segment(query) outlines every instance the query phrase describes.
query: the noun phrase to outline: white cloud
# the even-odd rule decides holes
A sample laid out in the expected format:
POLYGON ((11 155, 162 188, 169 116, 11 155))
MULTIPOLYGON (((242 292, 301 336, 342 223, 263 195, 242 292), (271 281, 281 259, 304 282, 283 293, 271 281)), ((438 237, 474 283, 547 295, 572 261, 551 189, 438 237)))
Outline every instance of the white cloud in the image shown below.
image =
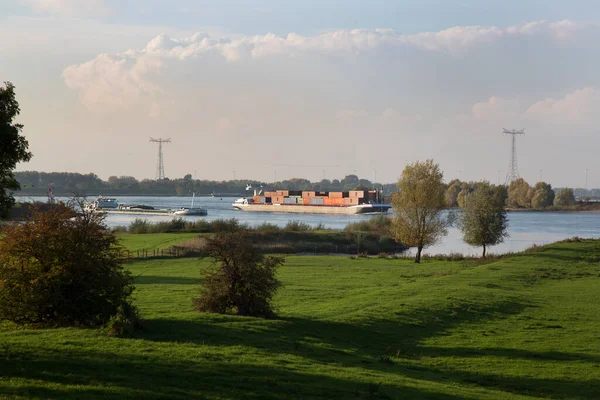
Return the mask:
POLYGON ((63 77, 68 87, 80 91, 82 103, 91 109, 100 108, 126 108, 139 102, 159 91, 158 86, 150 82, 147 78, 152 72, 160 69, 160 61, 149 56, 137 57, 130 57, 125 53, 117 57, 106 54, 101 54, 92 61, 75 66, 68 67, 63 73, 63 77))
POLYGON ((590 87, 586 87, 572 92, 559 99, 549 98, 539 101, 529 107, 526 113, 527 117, 536 120, 567 124, 576 124, 580 125, 591 124, 597 121, 598 110, 600 110, 600 90, 590 87))
POLYGON ((70 16, 77 16, 82 15, 94 17, 103 16, 109 14, 111 10, 110 6, 103 0, 20 0, 22 3, 27 5, 37 12, 47 12, 70 16))
MULTIPOLYGON (((69 88, 80 91, 82 100, 88 108, 104 105, 122 106, 139 101, 146 94, 158 92, 158 83, 150 78, 151 74, 169 74, 170 69, 183 67, 175 67, 170 63, 210 60, 216 62, 223 61, 231 64, 250 63, 275 57, 294 58, 321 57, 344 56, 347 63, 357 59, 373 64, 383 64, 382 57, 395 56, 399 59, 406 59, 405 63, 418 63, 423 57, 415 57, 415 52, 438 53, 443 57, 466 57, 479 47, 525 35, 529 36, 536 35, 545 40, 556 40, 591 26, 565 21, 554 23, 542 21, 504 29, 496 27, 474 26, 456 27, 438 32, 429 32, 407 35, 381 29, 367 30, 346 30, 329 32, 313 36, 304 36, 293 33, 283 36, 271 34, 231 38, 217 38, 201 33, 180 39, 174 39, 165 34, 158 35, 143 48, 113 55, 103 54, 85 63, 68 67, 63 74, 65 82, 69 88)), ((499 107, 498 103, 477 106, 473 114, 483 119, 487 107, 499 107)))
POLYGON ((514 99, 507 99, 495 96, 492 96, 486 101, 475 103, 471 108, 471 112, 468 114, 459 114, 456 118, 459 123, 469 123, 473 121, 483 121, 500 122, 505 121, 510 122, 521 117, 522 111, 522 107, 519 101, 514 99))

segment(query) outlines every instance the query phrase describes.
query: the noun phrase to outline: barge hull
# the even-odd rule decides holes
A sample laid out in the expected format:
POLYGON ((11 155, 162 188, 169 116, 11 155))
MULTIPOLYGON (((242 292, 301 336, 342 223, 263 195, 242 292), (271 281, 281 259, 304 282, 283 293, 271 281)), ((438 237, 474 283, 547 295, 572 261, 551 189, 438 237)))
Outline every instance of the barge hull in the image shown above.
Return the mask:
POLYGON ((98 209, 93 211, 99 213, 114 214, 118 214, 139 215, 175 215, 173 210, 139 210, 117 209, 98 209))
POLYGON ((234 205, 234 208, 242 211, 257 212, 297 213, 310 214, 352 215, 361 214, 366 214, 385 213, 392 207, 387 204, 373 204, 353 206, 329 206, 313 205, 259 204, 246 204, 242 205, 234 205))

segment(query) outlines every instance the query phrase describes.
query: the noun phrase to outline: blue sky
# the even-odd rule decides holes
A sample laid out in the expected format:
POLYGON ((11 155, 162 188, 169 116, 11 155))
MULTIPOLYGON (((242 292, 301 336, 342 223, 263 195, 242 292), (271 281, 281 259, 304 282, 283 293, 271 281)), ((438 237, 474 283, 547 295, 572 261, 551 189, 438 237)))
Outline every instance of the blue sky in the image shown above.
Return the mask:
MULTIPOLYGON (((176 1, 155 0, 136 1, 132 0, 105 1, 114 10, 108 15, 92 16, 113 23, 163 25, 187 29, 194 29, 205 26, 219 27, 228 31, 244 34, 255 34, 271 32, 282 35, 292 32, 308 34, 330 29, 375 28, 383 27, 406 33, 442 30, 455 25, 482 25, 505 26, 541 20, 564 20, 588 21, 600 19, 600 7, 597 1, 591 0, 568 1, 552 0, 372 0, 305 0, 301 1, 257 0, 250 1, 238 0, 205 1, 199 0, 176 1)), ((0 15, 29 15, 36 14, 26 2, 7 0, 0 7, 0 15)))
POLYGON ((502 128, 526 128, 527 135, 519 140, 519 167, 524 178, 535 183, 543 169, 543 177, 555 186, 582 186, 586 167, 590 185, 600 186, 600 169, 595 152, 600 145, 598 109, 600 105, 600 6, 591 1, 316 1, 216 1, 10 0, 0 3, 0 79, 15 83, 34 159, 18 168, 51 171, 97 172, 102 178, 118 174, 152 178, 156 151, 147 141, 149 136, 171 137, 173 142, 165 151, 166 175, 178 178, 193 170, 206 179, 230 179, 232 169, 247 178, 264 179, 300 177, 320 179, 325 165, 330 179, 352 173, 389 182, 396 181, 405 163, 434 157, 450 180, 460 174, 463 179, 496 181, 498 176, 507 173, 509 140, 501 135, 502 128))

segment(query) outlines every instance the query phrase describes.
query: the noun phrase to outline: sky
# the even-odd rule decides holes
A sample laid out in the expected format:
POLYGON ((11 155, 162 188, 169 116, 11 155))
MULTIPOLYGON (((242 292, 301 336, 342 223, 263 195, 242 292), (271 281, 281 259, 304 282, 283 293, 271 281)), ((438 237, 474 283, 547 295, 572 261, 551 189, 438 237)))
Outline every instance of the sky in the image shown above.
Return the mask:
POLYGON ((171 0, 4 0, 0 1, 0 80, 13 82, 22 111, 19 119, 34 156, 30 162, 18 165, 18 170, 95 173, 106 180, 110 175, 155 178, 158 146, 149 138, 171 138, 163 147, 165 175, 177 179, 188 173, 199 179, 252 179, 271 181, 300 177, 313 180, 341 178, 350 174, 385 183, 396 182, 406 163, 433 158, 440 165, 446 179, 505 182, 512 140, 502 129, 525 129, 525 135, 516 138, 519 174, 532 184, 541 178, 556 187, 585 187, 600 187, 600 40, 600 6, 597 1, 519 0, 302 0, 211 1, 171 0))

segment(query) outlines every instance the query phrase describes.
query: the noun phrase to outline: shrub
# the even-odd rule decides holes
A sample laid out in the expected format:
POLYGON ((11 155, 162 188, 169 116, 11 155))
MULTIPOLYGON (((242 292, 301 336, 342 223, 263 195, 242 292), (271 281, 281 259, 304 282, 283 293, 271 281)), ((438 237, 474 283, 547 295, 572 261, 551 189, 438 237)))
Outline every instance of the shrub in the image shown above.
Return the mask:
POLYGON ((132 233, 137 234, 141 234, 148 233, 149 228, 151 224, 145 219, 136 218, 135 220, 130 223, 129 227, 129 231, 132 233))
POLYGON ((263 223, 254 227, 254 230, 258 232, 279 232, 280 228, 276 225, 268 222, 263 222, 263 223))
POLYGON ((365 221, 361 221, 348 224, 344 229, 344 231, 349 232, 368 232, 377 234, 383 236, 390 236, 391 219, 384 215, 376 215, 365 221))
POLYGON ((283 264, 283 258, 274 256, 264 257, 250 241, 245 232, 237 231, 224 231, 207 240, 205 251, 214 261, 212 267, 201 272, 205 279, 199 298, 192 299, 196 311, 251 316, 267 318, 274 316, 271 301, 281 284, 276 275, 277 268, 283 264))
POLYGON ((304 222, 298 221, 296 221, 292 220, 294 221, 289 221, 284 228, 285 231, 292 232, 298 232, 303 231, 301 232, 311 231, 312 229, 310 225, 304 222))
POLYGON ((102 214, 77 213, 61 203, 46 211, 34 210, 24 223, 8 225, 1 230, 4 236, 0 243, 0 320, 8 320, 18 324, 34 324, 64 326, 75 325, 98 326, 106 323, 123 309, 132 310, 129 298, 133 290, 131 275, 121 267, 128 254, 118 244, 116 237, 105 227, 102 214))

